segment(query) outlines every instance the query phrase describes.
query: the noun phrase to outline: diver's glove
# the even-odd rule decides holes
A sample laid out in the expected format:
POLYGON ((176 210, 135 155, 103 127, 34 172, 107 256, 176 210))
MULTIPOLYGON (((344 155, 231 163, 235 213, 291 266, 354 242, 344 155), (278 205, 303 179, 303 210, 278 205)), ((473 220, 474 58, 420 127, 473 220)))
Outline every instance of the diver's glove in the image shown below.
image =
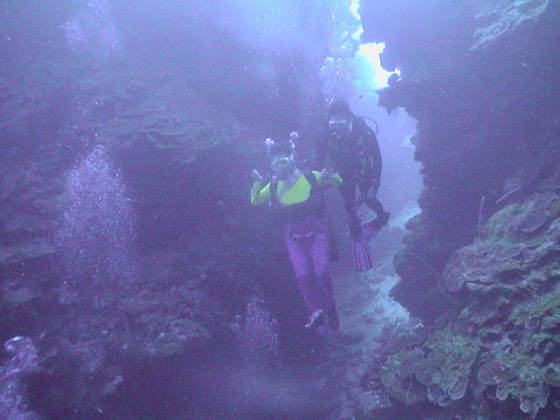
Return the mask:
POLYGON ((320 173, 321 181, 325 182, 329 182, 338 177, 338 173, 335 172, 331 172, 325 169, 323 169, 320 173))
POLYGON ((253 169, 252 173, 252 177, 255 182, 257 182, 264 183, 264 179, 257 169, 253 169))

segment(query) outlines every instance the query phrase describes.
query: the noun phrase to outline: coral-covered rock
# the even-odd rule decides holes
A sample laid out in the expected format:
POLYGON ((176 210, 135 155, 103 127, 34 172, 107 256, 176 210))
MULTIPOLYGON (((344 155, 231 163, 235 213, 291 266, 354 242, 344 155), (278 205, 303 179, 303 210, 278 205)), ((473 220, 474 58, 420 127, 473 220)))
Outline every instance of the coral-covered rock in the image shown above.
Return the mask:
POLYGON ((4 420, 38 420, 42 417, 30 410, 28 388, 26 384, 27 376, 38 370, 38 351, 30 338, 26 337, 15 337, 4 343, 4 350, 9 354, 10 359, 0 367, 0 414, 4 420))
POLYGON ((527 271, 540 265, 541 261, 558 250, 555 225, 556 218, 560 215, 560 198, 554 193, 538 193, 531 196, 523 205, 510 205, 495 214, 486 224, 479 238, 475 243, 460 250, 450 259, 443 274, 444 285, 449 292, 456 292, 465 285, 476 293, 487 292, 494 287, 511 289, 516 287, 523 288, 527 286, 524 277, 516 274, 519 270, 527 271))
POLYGON ((395 398, 407 404, 412 404, 428 400, 442 407, 447 407, 455 401, 461 400, 465 395, 474 364, 477 360, 479 349, 470 342, 467 338, 460 335, 455 335, 450 331, 444 331, 433 336, 420 348, 409 351, 398 352, 388 357, 383 367, 381 378, 384 388, 395 398))
POLYGON ((420 367, 423 362, 423 356, 421 351, 418 349, 410 352, 402 352, 388 357, 380 377, 384 389, 388 391, 393 398, 403 401, 408 404, 412 404, 426 400, 428 396, 426 388, 419 383, 414 374, 420 367))
MULTIPOLYGON (((515 402, 519 418, 551 418, 548 409, 558 405, 557 381, 558 345, 558 293, 560 240, 559 157, 557 118, 560 94, 558 75, 550 75, 550 56, 558 64, 557 46, 560 41, 559 3, 544 0, 437 2, 396 0, 384 3, 363 1, 364 38, 388 44, 382 58, 387 69, 399 68, 402 73, 381 94, 380 102, 390 110, 402 106, 419 121, 415 158, 423 163, 424 189, 418 202, 423 212, 408 223, 404 249, 395 258, 395 267, 402 280, 391 292, 399 302, 427 324, 454 332, 463 342, 435 339, 442 333, 432 333, 424 345, 406 349, 407 354, 421 350, 424 363, 414 363, 413 384, 422 384, 430 402, 462 412, 463 418, 477 417, 483 406, 491 419, 492 410, 498 419, 515 402), (469 361, 470 370, 455 374, 449 362, 455 350, 466 348, 478 349, 469 361), (452 404, 452 395, 459 396, 472 390, 473 406, 468 406, 465 397, 452 404), (432 343, 449 341, 452 350, 432 343), (530 49, 531 55, 519 51, 520 44, 530 49), (440 369, 429 368, 431 358, 440 369)), ((387 372, 384 386, 399 400, 406 383, 397 381, 396 365, 404 350, 387 356, 387 372)))
POLYGON ((79 70, 60 67, 55 62, 32 61, 4 77, 5 66, 1 66, 0 123, 2 134, 0 180, 0 289, 2 329, 6 335, 24 330, 38 347, 40 371, 31 387, 41 409, 56 412, 62 417, 92 418, 102 400, 116 394, 133 366, 202 350, 212 340, 212 331, 242 306, 256 276, 250 274, 263 262, 248 268, 239 256, 251 253, 261 262, 262 249, 251 240, 240 246, 234 233, 252 231, 254 223, 246 197, 248 185, 238 181, 250 172, 246 157, 255 150, 254 135, 227 112, 217 110, 207 100, 164 69, 88 66, 79 70), (130 225, 137 215, 144 223, 130 225))
MULTIPOLYGON (((402 106, 420 122, 415 138, 416 158, 423 163, 424 189, 419 200, 422 213, 408 226, 410 233, 405 239, 406 249, 395 258, 396 270, 403 279, 392 294, 416 316, 430 322, 439 316, 426 301, 449 310, 455 306, 438 291, 443 282, 449 290, 457 290, 466 284, 461 270, 450 270, 446 279, 438 283, 452 254, 472 242, 483 222, 504 204, 534 191, 540 186, 549 191, 554 187, 549 181, 554 175, 558 155, 557 128, 551 128, 557 116, 550 104, 558 104, 558 76, 550 74, 549 57, 554 56, 558 39, 558 4, 544 0, 439 2, 394 0, 383 4, 363 1, 364 39, 388 44, 381 58, 386 69, 398 68, 402 72, 381 95, 380 102, 390 110, 402 106), (518 45, 530 45, 530 56, 521 52, 518 45)), ((520 234, 529 234, 540 229, 551 220, 545 208, 519 218, 517 228, 520 234)), ((507 259, 510 253, 523 252, 522 248, 503 245, 502 258, 507 259)))
POLYGON ((31 242, 19 245, 8 246, 0 248, 0 265, 6 266, 36 259, 37 258, 47 257, 55 255, 56 251, 55 248, 47 241, 38 239, 31 242))
POLYGON ((475 31, 475 40, 471 48, 473 49, 485 46, 497 40, 500 36, 504 35, 513 30, 527 20, 537 19, 541 14, 545 12, 550 0, 527 0, 511 2, 512 1, 496 1, 480 2, 477 11, 476 18, 481 21, 490 21, 491 23, 487 26, 480 26, 475 31))

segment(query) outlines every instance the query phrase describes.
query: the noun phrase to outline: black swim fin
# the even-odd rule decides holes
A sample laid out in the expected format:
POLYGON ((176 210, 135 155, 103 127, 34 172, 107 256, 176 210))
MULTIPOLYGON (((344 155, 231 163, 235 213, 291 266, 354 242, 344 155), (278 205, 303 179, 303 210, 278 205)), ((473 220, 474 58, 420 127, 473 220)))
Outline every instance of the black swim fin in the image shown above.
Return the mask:
POLYGON ((336 240, 333 234, 331 236, 329 244, 329 261, 332 262, 338 262, 338 249, 336 240))
POLYGON ((375 218, 361 224, 361 228, 363 233, 364 238, 369 242, 378 234, 383 227, 384 225, 376 218, 375 218))
POLYGON ((352 244, 352 252, 354 265, 356 270, 360 272, 364 272, 370 270, 373 266, 370 247, 366 238, 362 236, 358 238, 354 238, 352 244))

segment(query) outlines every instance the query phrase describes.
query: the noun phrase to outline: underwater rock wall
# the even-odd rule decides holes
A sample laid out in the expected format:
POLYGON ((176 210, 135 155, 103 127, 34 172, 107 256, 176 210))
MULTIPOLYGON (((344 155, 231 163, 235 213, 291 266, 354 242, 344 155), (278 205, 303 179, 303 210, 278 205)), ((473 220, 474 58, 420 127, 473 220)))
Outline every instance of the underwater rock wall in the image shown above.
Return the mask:
POLYGON ((38 357, 37 350, 32 341, 26 337, 15 337, 4 343, 4 350, 11 358, 0 366, 0 413, 5 420, 40 420, 40 417, 29 409, 29 402, 26 379, 32 373, 38 369, 38 357))
POLYGON ((403 280, 392 292, 414 315, 428 321, 436 319, 441 308, 453 306, 453 301, 445 297, 441 288, 441 273, 453 252, 472 242, 478 231, 478 224, 506 203, 499 198, 509 193, 522 192, 536 178, 546 177, 547 169, 558 155, 557 144, 560 122, 558 112, 559 84, 556 70, 560 61, 557 51, 559 39, 558 2, 539 1, 451 2, 418 1, 413 3, 395 0, 387 2, 363 1, 364 40, 386 42, 388 46, 382 56, 382 64, 389 69, 399 67, 403 76, 391 80, 390 87, 381 92, 381 104, 390 110, 402 105, 419 123, 415 141, 416 151, 415 158, 421 162, 424 188, 419 201, 422 212, 409 222, 405 248, 395 259, 395 266, 403 280))
POLYGON ((543 183, 524 203, 512 203, 495 213, 484 225, 474 243, 457 251, 447 264, 442 277, 442 287, 451 296, 465 302, 461 311, 449 319, 446 326, 428 333, 423 329, 399 337, 401 344, 393 343, 392 348, 374 362, 363 378, 364 389, 378 392, 382 390, 391 396, 397 405, 418 406, 429 401, 442 411, 467 416, 476 413, 492 420, 506 412, 516 419, 531 418, 552 419, 560 404, 560 338, 560 298, 558 285, 560 280, 559 245, 560 200, 555 183, 543 183))
POLYGON ((200 220, 210 206, 224 214, 217 201, 241 193, 242 185, 227 191, 235 183, 218 173, 208 177, 205 187, 211 190, 210 198, 192 199, 205 188, 196 187, 194 166, 220 165, 204 151, 218 147, 230 162, 242 163, 252 148, 242 143, 250 133, 193 95, 188 98, 196 114, 162 93, 166 88, 153 73, 147 76, 108 69, 76 74, 54 63, 41 62, 17 74, 5 74, 2 80, 2 166, 0 178, 0 331, 4 340, 19 334, 31 337, 38 348, 37 369, 25 379, 24 397, 43 415, 89 418, 107 407, 106 400, 113 397, 130 372, 131 366, 179 354, 201 351, 212 338, 212 329, 226 321, 244 303, 244 295, 252 286, 235 272, 236 255, 231 244, 235 215, 229 214, 210 225, 200 220), (174 198, 177 203, 192 203, 189 207, 170 209, 179 212, 171 226, 163 208, 174 198), (201 236, 216 241, 218 250, 212 255, 199 248, 201 236), (138 215, 147 223, 131 225, 138 215), (180 233, 162 239, 173 228, 180 233), (239 148, 226 144, 239 139, 239 148), (168 170, 151 172, 156 166, 168 170), (149 156, 149 160, 135 159, 139 156, 149 156), (178 187, 161 189, 162 184, 178 187), (110 174, 119 171, 118 179, 110 174), (129 187, 125 196, 124 183, 129 187))
MULTIPOLYGON (((419 201, 423 212, 408 222, 404 248, 394 259, 401 281, 391 292, 413 315, 422 319, 427 327, 398 338, 371 365, 362 379, 363 389, 389 394, 395 413, 425 413, 423 418, 556 419, 559 402, 558 280, 558 257, 560 250, 557 229, 560 218, 558 197, 560 161, 560 104, 559 55, 557 50, 560 40, 560 3, 543 1, 437 2, 364 2, 364 37, 372 41, 385 41, 388 46, 382 58, 387 67, 397 66, 403 74, 381 93, 381 103, 389 109, 402 106, 419 121, 416 139, 416 159, 423 163, 424 190, 419 201)), ((362 418, 378 418, 384 413, 364 412, 362 418)))
MULTIPOLYGON (((46 418, 97 418, 102 415, 120 416, 123 407, 119 399, 121 389, 131 389, 131 377, 145 365, 190 356, 197 361, 219 334, 224 335, 233 316, 242 312, 263 277, 283 276, 263 254, 270 254, 266 221, 256 222, 248 198, 251 166, 248 159, 256 152, 256 135, 233 115, 210 104, 203 94, 185 84, 177 69, 164 63, 139 64, 138 57, 116 57, 95 62, 61 53, 27 55, 19 61, 2 36, 2 48, 11 51, 0 60, 9 60, 0 70, 0 335, 4 342, 17 334, 32 338, 37 350, 37 369, 20 379, 16 396, 46 418), (108 170, 83 172, 92 151, 103 150, 101 166, 108 170), (126 252, 116 259, 108 239, 113 237, 126 252), (77 271, 64 264, 63 253, 82 266, 77 271), (115 285, 113 273, 127 271, 127 280, 115 285), (134 215, 134 236, 114 231, 123 228, 129 233, 134 215), (91 229, 76 230, 76 218, 91 229), (109 174, 118 171, 118 184, 105 186, 117 179, 109 174), (73 177, 78 180, 78 187, 67 181, 73 177), (98 245, 98 250, 78 248, 98 245), (90 204, 67 201, 91 200, 90 204)), ((26 45, 6 28, 17 25, 2 26, 26 51, 43 50, 40 37, 26 45)), ((21 19, 24 11, 15 3, 3 11, 2 20, 21 19)), ((196 362, 183 378, 187 384, 195 380, 196 362)), ((187 414, 196 404, 186 403, 182 408, 187 414)), ((274 247, 272 255, 284 258, 274 247)), ((49 24, 58 25, 51 14, 49 24)), ((60 30, 48 36, 63 36, 60 30)), ((22 403, 17 415, 26 410, 22 403)))
MULTIPOLYGON (((319 71, 324 50, 300 37, 320 21, 326 10, 320 2, 312 13, 298 14, 304 7, 297 2, 278 2, 284 9, 260 23, 237 21, 238 11, 218 0, 200 8, 185 7, 184 1, 167 2, 163 11, 158 5, 97 0, 32 3, 9 1, 0 10, 0 300, 0 336, 4 341, 18 334, 31 338, 37 349, 37 369, 25 377, 22 397, 44 418, 83 418, 120 417, 130 415, 122 399, 137 401, 137 411, 158 417, 168 408, 147 403, 154 389, 138 394, 136 379, 157 378, 159 370, 174 372, 173 379, 193 398, 170 404, 188 418, 207 403, 209 393, 218 393, 215 379, 197 362, 235 344, 230 324, 256 294, 265 299, 288 293, 294 297, 289 305, 278 302, 269 307, 275 318, 305 316, 295 285, 285 286, 291 268, 265 212, 249 206, 250 170, 261 163, 262 139, 296 130, 312 132, 320 127, 316 122, 321 109, 319 71), (286 36, 282 43, 270 42, 272 25, 286 36), (284 22, 283 12, 300 17, 284 22), (206 381, 201 392, 199 377, 206 381), (147 395, 143 402, 136 395, 147 395)), ((171 384, 157 388, 163 398, 174 398, 171 384)), ((287 327, 281 327, 278 339, 285 340, 287 327)))

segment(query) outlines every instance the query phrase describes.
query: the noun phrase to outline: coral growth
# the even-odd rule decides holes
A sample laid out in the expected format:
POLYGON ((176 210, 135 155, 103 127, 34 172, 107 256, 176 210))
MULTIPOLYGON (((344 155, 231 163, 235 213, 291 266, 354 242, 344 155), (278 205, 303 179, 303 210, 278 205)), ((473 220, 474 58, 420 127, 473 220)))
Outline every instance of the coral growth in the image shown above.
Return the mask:
POLYGON ((9 354, 10 359, 0 366, 0 414, 4 420, 39 420, 41 417, 29 409, 29 397, 28 388, 26 383, 27 377, 38 369, 38 351, 30 338, 26 337, 15 337, 4 343, 4 350, 9 354))

